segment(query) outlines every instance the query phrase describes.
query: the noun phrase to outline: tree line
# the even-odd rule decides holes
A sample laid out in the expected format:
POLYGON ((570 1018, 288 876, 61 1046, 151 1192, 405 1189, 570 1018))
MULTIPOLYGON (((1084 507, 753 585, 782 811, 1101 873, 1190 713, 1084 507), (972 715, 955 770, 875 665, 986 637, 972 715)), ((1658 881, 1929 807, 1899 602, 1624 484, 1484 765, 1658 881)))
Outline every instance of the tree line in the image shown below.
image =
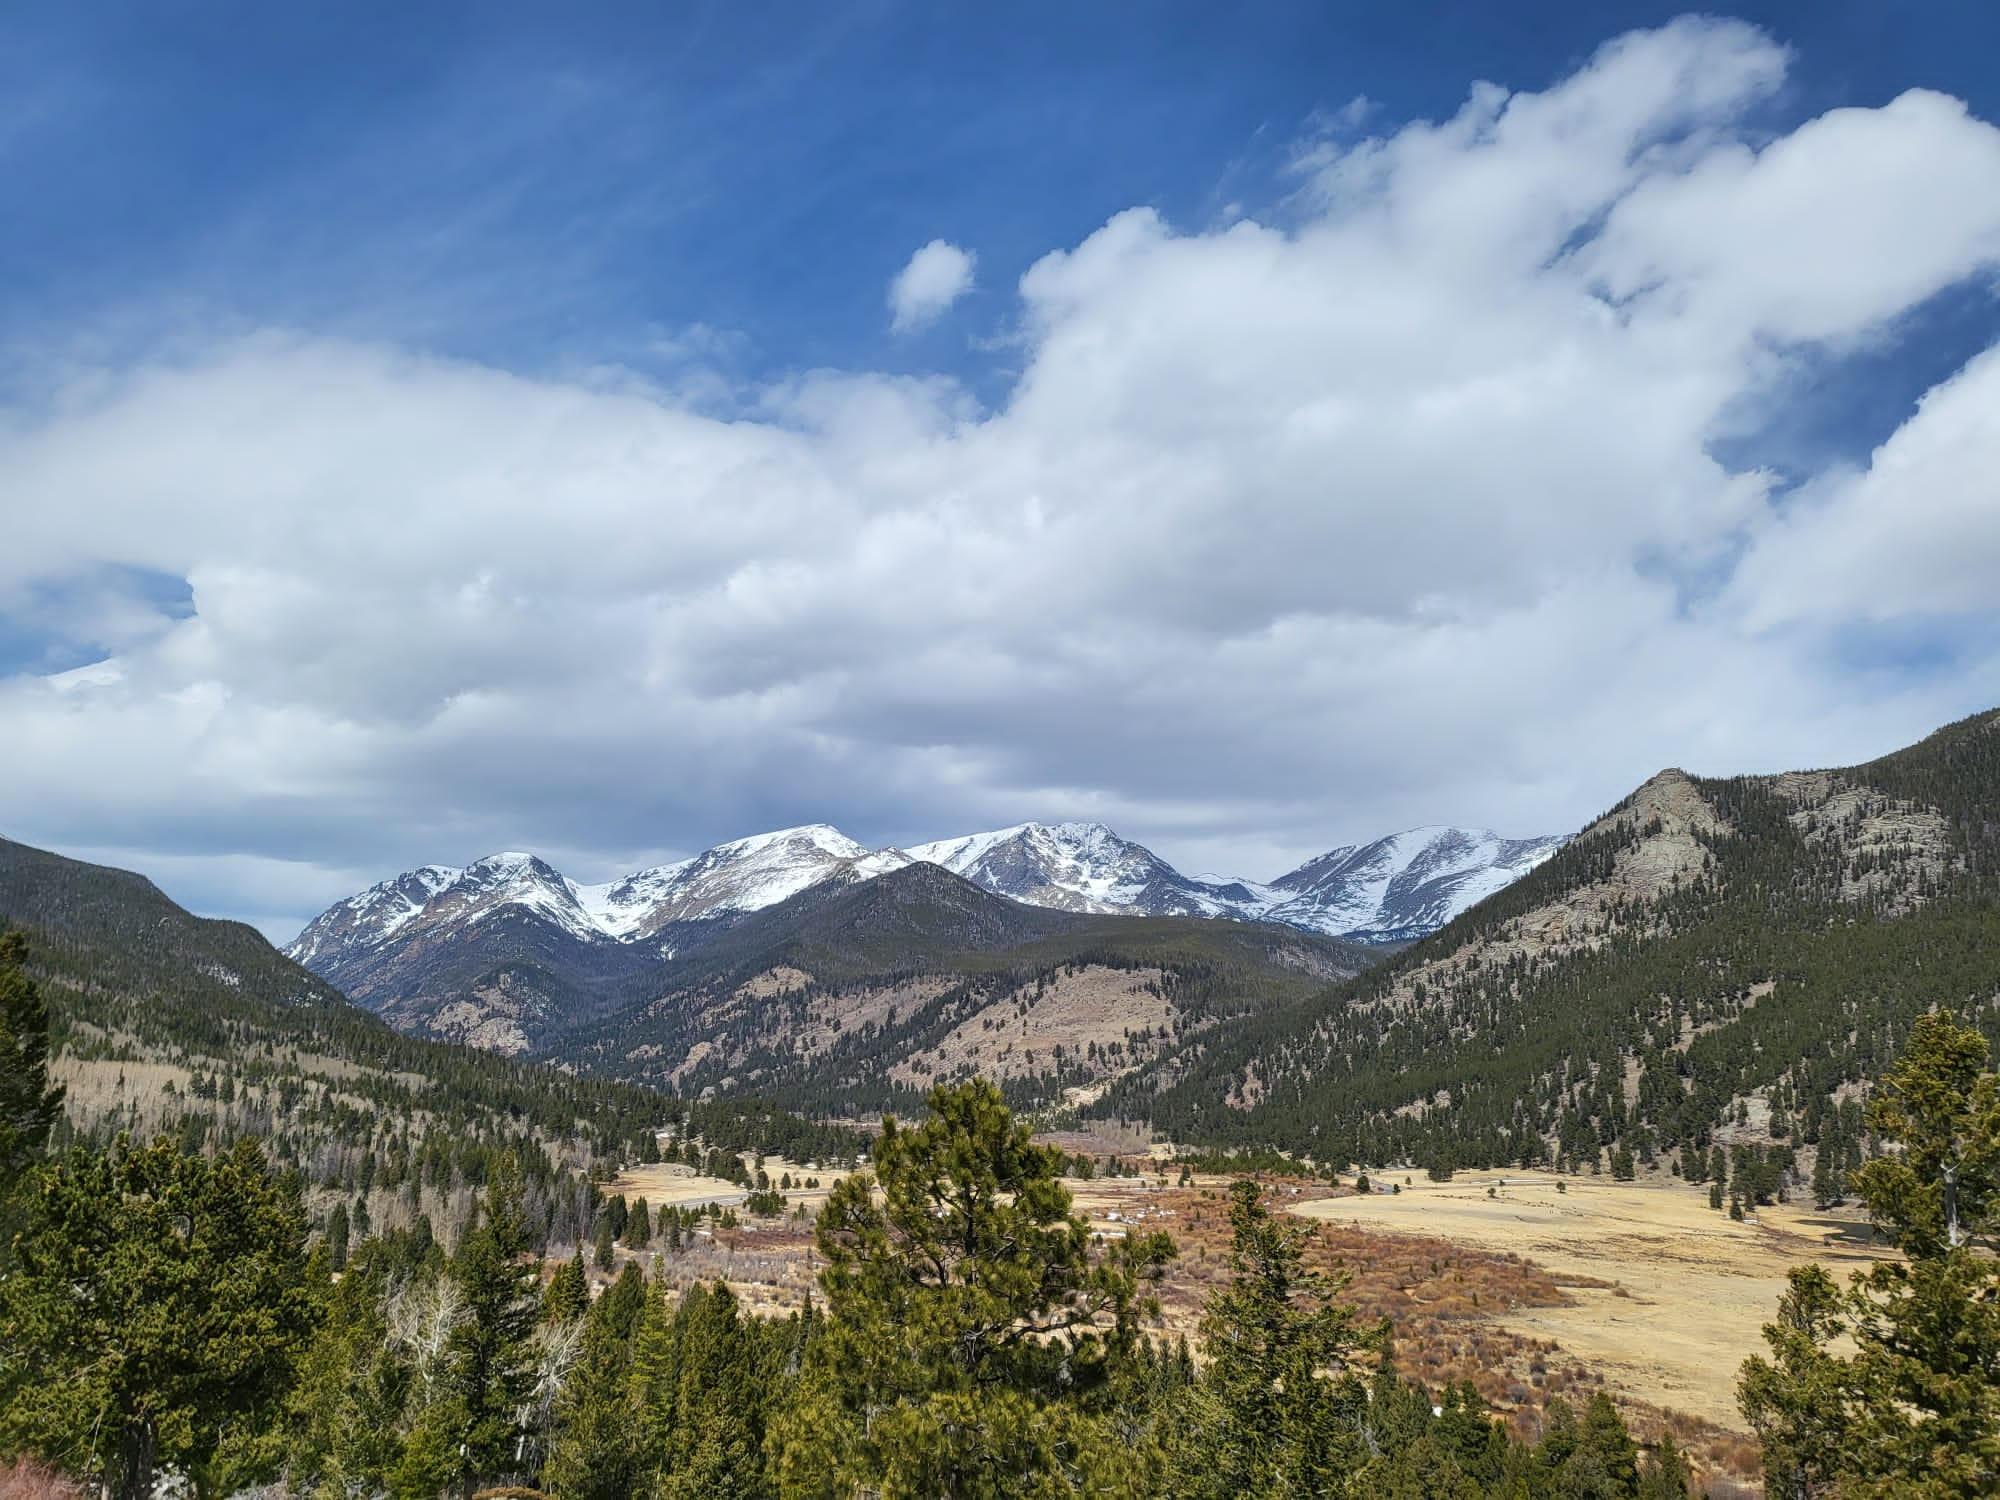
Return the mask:
MULTIPOLYGON (((45 1154, 61 1095, 47 1080, 46 1016, 13 940, 0 940, 0 1190, 11 1232, 0 1278, 0 1452, 37 1455, 125 1500, 151 1495, 169 1472, 202 1497, 264 1485, 298 1496, 801 1497, 1170 1496, 1178 1500, 1310 1496, 1673 1497, 1692 1492, 1687 1465, 1669 1442, 1642 1450, 1602 1393, 1581 1410, 1551 1402, 1530 1442, 1463 1386, 1432 1391, 1398 1373, 1384 1325, 1365 1323, 1306 1254, 1314 1227, 1271 1210, 1253 1180, 1231 1186, 1229 1278, 1210 1295, 1193 1344, 1160 1335, 1156 1291, 1177 1246, 1157 1231, 1099 1241, 1062 1186, 1062 1152, 1036 1144, 990 1082, 934 1090, 921 1124, 885 1123, 871 1166, 835 1187, 813 1226, 820 1271, 808 1305, 783 1317, 753 1317, 722 1282, 679 1290, 631 1265, 594 1300, 580 1262, 545 1268, 535 1253, 518 1164, 499 1161, 454 1252, 411 1230, 363 1238, 336 1273, 327 1236, 312 1234, 300 1183, 245 1139, 223 1152, 185 1152, 173 1138, 45 1154)), ((1741 1405, 1763 1439, 1770 1493, 1801 1497, 1991 1495, 2000 1481, 2000 1094, 1977 1033, 1943 1013, 1923 1019, 1871 1102, 1869 1126, 1895 1147, 1865 1164, 1852 1185, 1905 1254, 1840 1287, 1812 1268, 1796 1273, 1760 1358, 1742 1370, 1741 1405)))

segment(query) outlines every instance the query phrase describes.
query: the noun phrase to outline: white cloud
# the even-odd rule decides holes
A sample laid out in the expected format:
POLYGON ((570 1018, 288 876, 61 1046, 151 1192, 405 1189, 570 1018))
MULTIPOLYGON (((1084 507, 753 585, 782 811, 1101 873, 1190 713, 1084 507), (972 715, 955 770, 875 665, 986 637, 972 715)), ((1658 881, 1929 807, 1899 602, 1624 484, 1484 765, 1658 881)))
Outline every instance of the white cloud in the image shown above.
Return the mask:
POLYGON ((912 332, 930 325, 973 287, 976 255, 944 240, 934 239, 916 251, 890 284, 887 301, 892 314, 892 330, 899 333, 912 332))
POLYGON ((1731 583, 1734 601, 1750 624, 1771 629, 1802 621, 1881 621, 1918 616, 1992 613, 2000 604, 2000 349, 1990 349, 1926 396, 1915 415, 1874 453, 1864 471, 1829 473, 1764 528, 1731 583))
MULTIPOLYGON (((826 817, 864 838, 912 840, 1034 816, 1098 815, 1190 864, 1260 876, 1331 844, 1429 820, 1487 821, 1515 834, 1575 826, 1666 761, 1722 772, 1861 758, 2000 695, 1993 592, 2000 354, 1975 359, 1858 472, 1826 471, 1789 497, 1712 451, 1747 406, 1779 400, 1797 362, 1896 335, 1901 312, 2000 265, 2000 132, 1931 94, 1820 118, 1771 140, 1752 122, 1784 78, 1783 50, 1746 26, 1692 21, 1622 39, 1541 95, 1476 87, 1462 111, 1318 156, 1290 223, 1182 233, 1148 210, 1125 212, 1020 280, 1021 377, 995 410, 948 382, 827 373, 763 393, 756 420, 721 421, 661 392, 520 376, 385 348, 274 334, 219 344, 197 359, 93 374, 0 426, 0 488, 9 505, 0 594, 108 561, 189 579, 195 615, 125 629, 115 672, 0 681, 8 753, 0 825, 19 838, 171 856, 184 887, 271 922, 269 891, 308 911, 369 873, 526 845, 596 874, 762 826, 826 817), (1964 638, 1953 675, 1853 676, 1828 645, 1875 621, 1916 619, 1964 638)), ((913 257, 897 312, 941 309, 970 281, 970 259, 940 242, 913 257)))

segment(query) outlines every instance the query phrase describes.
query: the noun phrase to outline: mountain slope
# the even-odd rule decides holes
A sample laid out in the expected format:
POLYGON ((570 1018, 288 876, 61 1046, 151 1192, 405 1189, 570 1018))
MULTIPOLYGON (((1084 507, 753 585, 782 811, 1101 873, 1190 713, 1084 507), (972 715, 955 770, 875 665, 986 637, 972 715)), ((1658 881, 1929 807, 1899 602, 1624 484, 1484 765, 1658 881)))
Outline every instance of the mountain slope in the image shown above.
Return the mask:
POLYGON ((1432 933, 1483 898, 1509 885, 1552 856, 1566 842, 1561 836, 1509 841, 1487 830, 1434 827, 1405 831, 1362 846, 1343 847, 1316 858, 1272 882, 1265 918, 1362 941, 1407 942, 1432 933))
MULTIPOLYGON (((661 1107, 636 1094, 405 1037, 348 1003, 333 987, 285 957, 249 926, 191 916, 143 877, 0 840, 0 926, 20 927, 29 937, 31 963, 51 1003, 55 1039, 73 1080, 80 1061, 167 1070, 164 1076, 230 1076, 341 1100, 386 1118, 471 1136, 502 1133, 502 1120, 582 1150, 621 1150, 635 1142, 661 1107)), ((71 1114, 83 1128, 124 1115, 142 1124, 165 1125, 169 1097, 134 1098, 114 1108, 88 1085, 75 1091, 71 1114)), ((301 1113, 294 1144, 318 1138, 301 1113)))
POLYGON ((754 1092, 807 1112, 846 1115, 913 1106, 916 1094, 941 1079, 986 1072, 1022 1104, 1074 1103, 1179 1038, 1362 969, 1384 951, 1276 927, 1202 920, 1110 916, 1053 910, 1004 899, 927 861, 874 878, 827 882, 719 930, 706 945, 662 970, 659 992, 650 1000, 556 1036, 552 1054, 572 1067, 702 1095, 754 1092))
POLYGON ((1301 1001, 1261 1012, 1120 1082, 1101 1107, 1147 1118, 1169 1133, 1242 1141, 1271 1141, 1378 1162, 1486 1163, 1595 1157, 1601 1144, 1690 1155, 1770 1121, 1758 1139, 1797 1152, 1831 1133, 1840 1151, 1858 1150, 1855 1094, 1895 1050, 1913 1017, 1933 1003, 1959 1007, 2000 1038, 2000 714, 1983 713, 1908 749, 1850 769, 1720 780, 1662 772, 1527 875, 1374 970, 1301 1001))
POLYGON ((1034 904, 1105 914, 1199 916, 1279 923, 1356 941, 1401 943, 1435 930, 1470 905, 1533 869, 1562 845, 1561 837, 1508 841, 1491 832, 1439 826, 1406 831, 1363 845, 1337 848, 1270 882, 1186 877, 1142 846, 1123 839, 1101 823, 1032 824, 913 847, 907 854, 942 866, 997 893, 1034 904))
POLYGON ((904 849, 870 850, 826 825, 810 825, 731 841, 694 858, 594 886, 576 884, 531 854, 500 853, 463 868, 424 865, 334 905, 307 926, 285 952, 401 1028, 518 1056, 546 1047, 556 1033, 645 998, 667 964, 689 958, 742 920, 822 885, 838 887, 930 862, 1014 902, 1080 914, 1212 918, 1271 923, 1372 943, 1399 943, 1432 930, 1481 896, 1517 878, 1561 845, 1559 839, 1509 841, 1487 832, 1434 827, 1333 851, 1270 884, 1187 878, 1153 853, 1098 823, 1031 824, 904 849))
MULTIPOLYGON (((656 1093, 403 1035, 357 1007, 244 924, 193 917, 138 874, 82 862, 0 838, 0 929, 19 927, 28 937, 30 966, 49 1003, 58 1074, 69 1087, 67 1132, 99 1140, 118 1130, 176 1132, 189 1144, 252 1135, 270 1142, 282 1162, 302 1166, 315 1183, 373 1195, 378 1213, 447 1212, 468 1181, 483 1180, 492 1152, 508 1149, 524 1160, 538 1211, 582 1213, 589 1196, 575 1176, 595 1162, 649 1157, 654 1128, 687 1108, 656 1093)), ((758 1106, 715 1106, 695 1112, 690 1126, 713 1144, 790 1150, 800 1159, 849 1151, 852 1140, 758 1106)))
POLYGON ((1035 905, 1097 914, 1248 917, 1264 904, 1260 890, 1244 882, 1207 882, 1186 877, 1141 845, 1122 839, 1102 823, 1073 822, 1050 825, 1036 823, 914 847, 907 852, 914 858, 934 863, 998 894, 1035 905))

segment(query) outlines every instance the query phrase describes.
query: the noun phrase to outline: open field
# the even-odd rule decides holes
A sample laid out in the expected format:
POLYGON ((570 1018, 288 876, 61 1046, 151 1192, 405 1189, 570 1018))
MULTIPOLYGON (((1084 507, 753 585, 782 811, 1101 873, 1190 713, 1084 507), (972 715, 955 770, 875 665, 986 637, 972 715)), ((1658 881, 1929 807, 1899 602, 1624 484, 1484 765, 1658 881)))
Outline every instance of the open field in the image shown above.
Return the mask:
MULTIPOLYGON (((697 1173, 683 1165, 662 1163, 630 1166, 600 1189, 605 1196, 622 1195, 629 1199, 644 1198, 652 1210, 663 1206, 700 1207, 712 1202, 726 1206, 741 1205, 748 1193, 741 1184, 697 1173)), ((839 1180, 848 1174, 844 1170, 803 1165, 776 1157, 766 1158, 765 1171, 775 1186, 787 1172, 797 1183, 810 1176, 820 1183, 817 1189, 794 1188, 785 1192, 788 1208, 803 1203, 816 1206, 839 1180)))
MULTIPOLYGON (((1758 1351, 1791 1267, 1817 1259, 1839 1275, 1880 1255, 1852 1216, 1821 1214, 1796 1206, 1766 1207, 1757 1222, 1736 1223, 1707 1206, 1705 1191, 1660 1179, 1632 1183, 1530 1174, 1466 1174, 1448 1184, 1411 1180, 1399 1194, 1360 1194, 1305 1180, 1268 1182, 1276 1201, 1322 1226, 1313 1259, 1352 1278, 1343 1296, 1367 1319, 1389 1318, 1401 1368, 1433 1387, 1468 1379, 1526 1435, 1533 1436, 1546 1403, 1559 1396, 1577 1403, 1602 1388, 1616 1396, 1642 1441, 1670 1429, 1722 1494, 1754 1478, 1757 1454, 1733 1405, 1737 1366, 1758 1351)), ((1158 1176, 1068 1180, 1076 1207, 1106 1236, 1165 1229, 1181 1250, 1159 1290, 1164 1334, 1195 1338, 1205 1298, 1227 1277, 1227 1177, 1199 1174, 1187 1188, 1177 1185, 1178 1169, 1163 1166, 1158 1176)), ((721 1276, 760 1313, 797 1307, 811 1279, 809 1227, 789 1217, 707 1235, 678 1254, 644 1256, 673 1282, 721 1276)), ((629 1170, 606 1188, 655 1205, 741 1202, 741 1186, 663 1165, 629 1170)), ((819 1192, 793 1192, 787 1201, 814 1209, 839 1174, 826 1171, 819 1192)), ((766 1171, 802 1179, 808 1169, 773 1159, 766 1171)))
POLYGON ((1376 1232, 1437 1236, 1456 1245, 1527 1257, 1560 1278, 1611 1283, 1607 1286, 1574 1285, 1568 1305, 1493 1309, 1490 1321, 1527 1338, 1550 1340, 1619 1390, 1655 1405, 1685 1411, 1726 1428, 1741 1428, 1733 1397, 1737 1368, 1747 1356, 1764 1351, 1760 1328, 1773 1318, 1789 1269, 1817 1259, 1839 1276, 1885 1252, 1869 1247, 1854 1220, 1787 1205, 1763 1208, 1756 1223, 1737 1223, 1709 1207, 1703 1190, 1663 1181, 1623 1183, 1596 1177, 1563 1179, 1537 1174, 1466 1174, 1444 1185, 1416 1179, 1399 1194, 1346 1195, 1302 1204, 1295 1211, 1321 1221, 1376 1232))

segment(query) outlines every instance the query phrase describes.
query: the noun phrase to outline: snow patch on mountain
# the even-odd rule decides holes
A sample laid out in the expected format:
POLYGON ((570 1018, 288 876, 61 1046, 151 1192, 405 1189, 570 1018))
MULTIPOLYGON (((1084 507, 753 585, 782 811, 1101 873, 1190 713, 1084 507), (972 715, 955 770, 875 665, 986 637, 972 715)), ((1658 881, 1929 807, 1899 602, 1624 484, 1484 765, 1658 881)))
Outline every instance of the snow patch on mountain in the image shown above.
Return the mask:
POLYGON ((1400 940, 1434 931, 1474 904, 1515 881, 1554 854, 1566 841, 1565 837, 1507 840, 1492 831, 1436 826, 1403 831, 1365 845, 1338 847, 1271 882, 1276 900, 1269 909, 1271 919, 1377 941, 1400 940))
POLYGON ((719 845, 687 861, 651 869, 604 885, 572 887, 581 908, 590 914, 603 934, 625 942, 649 936, 673 922, 763 909, 833 877, 869 878, 912 862, 897 850, 872 851, 828 825, 814 824, 757 835, 719 845))
POLYGON ((1148 849, 1123 839, 1099 822, 1068 822, 1051 825, 1035 823, 913 847, 907 851, 912 858, 935 863, 989 889, 1032 904, 1096 913, 1124 913, 1142 908, 1148 889, 1162 879, 1179 882, 1182 878, 1148 849))
POLYGON ((829 880, 866 880, 921 860, 939 865, 991 891, 1025 903, 1087 913, 1203 917, 1277 922, 1328 935, 1382 942, 1420 937, 1528 872, 1562 846, 1563 838, 1509 840, 1489 831, 1440 826, 1407 830, 1367 844, 1337 848, 1268 883, 1182 874, 1150 851, 1097 822, 1030 823, 913 846, 872 850, 825 824, 802 825, 723 843, 694 857, 599 884, 578 884, 526 852, 496 853, 461 869, 431 864, 398 876, 333 906, 308 926, 285 951, 323 974, 399 940, 431 939, 506 915, 545 923, 584 944, 671 943, 674 924, 758 911, 829 880))

